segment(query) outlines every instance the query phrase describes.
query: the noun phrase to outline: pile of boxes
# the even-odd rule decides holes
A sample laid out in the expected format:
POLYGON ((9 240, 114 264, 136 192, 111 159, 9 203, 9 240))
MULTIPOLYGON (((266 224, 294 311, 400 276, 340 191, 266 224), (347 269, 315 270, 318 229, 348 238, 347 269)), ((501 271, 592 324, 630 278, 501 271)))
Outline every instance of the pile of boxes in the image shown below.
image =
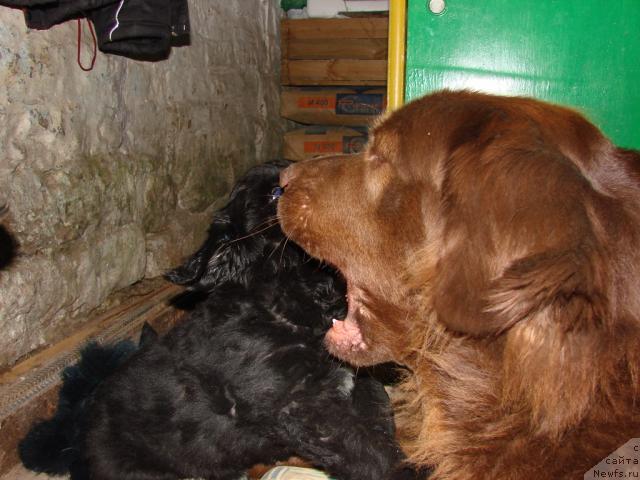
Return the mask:
POLYGON ((300 160, 317 156, 342 153, 356 153, 362 150, 366 143, 367 128, 374 119, 385 110, 385 97, 388 17, 384 16, 367 16, 351 18, 282 20, 282 76, 281 115, 297 124, 297 128, 291 130, 285 134, 284 157, 291 160, 300 160))

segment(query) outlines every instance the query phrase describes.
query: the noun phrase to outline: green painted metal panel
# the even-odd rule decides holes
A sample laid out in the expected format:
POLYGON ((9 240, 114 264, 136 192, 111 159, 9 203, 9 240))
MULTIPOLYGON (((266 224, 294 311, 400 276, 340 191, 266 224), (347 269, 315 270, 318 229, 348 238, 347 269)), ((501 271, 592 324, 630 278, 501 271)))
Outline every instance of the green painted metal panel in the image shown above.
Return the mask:
POLYGON ((406 76, 405 97, 407 101, 431 91, 443 88, 465 88, 508 95, 527 95, 578 108, 619 145, 640 148, 640 0, 446 0, 446 9, 439 16, 430 12, 427 0, 408 0, 406 76))

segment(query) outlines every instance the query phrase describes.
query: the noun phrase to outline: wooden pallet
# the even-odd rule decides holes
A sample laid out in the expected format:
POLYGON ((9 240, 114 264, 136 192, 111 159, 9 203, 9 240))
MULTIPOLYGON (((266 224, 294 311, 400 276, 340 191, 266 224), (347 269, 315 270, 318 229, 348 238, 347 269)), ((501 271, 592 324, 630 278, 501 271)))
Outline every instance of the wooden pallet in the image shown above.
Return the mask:
POLYGON ((340 85, 369 86, 382 86, 386 85, 387 59, 388 17, 363 17, 342 19, 311 19, 283 20, 281 25, 282 47, 282 55, 281 84, 289 86, 315 86, 319 85, 332 86, 340 85))

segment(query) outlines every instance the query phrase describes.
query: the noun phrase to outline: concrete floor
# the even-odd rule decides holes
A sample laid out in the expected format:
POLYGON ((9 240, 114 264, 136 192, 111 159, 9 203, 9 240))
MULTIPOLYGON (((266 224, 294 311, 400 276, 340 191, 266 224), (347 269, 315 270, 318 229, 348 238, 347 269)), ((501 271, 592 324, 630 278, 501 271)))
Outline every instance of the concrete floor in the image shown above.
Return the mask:
MULTIPOLYGON (((47 479, 56 480, 67 480, 70 478, 67 476, 51 476, 43 474, 39 474, 29 471, 25 469, 20 465, 15 467, 8 473, 0 477, 0 480, 49 480, 47 479)), ((191 480, 197 480, 196 478, 191 480)))
POLYGON ((11 471, 0 477, 0 480, 41 480, 52 479, 63 480, 68 479, 68 476, 60 477, 51 477, 47 475, 34 473, 25 469, 21 465, 14 467, 11 471))
MULTIPOLYGON (((20 465, 15 467, 11 471, 0 477, 0 480, 49 480, 47 479, 56 480, 67 480, 70 478, 67 476, 51 476, 43 474, 39 474, 29 471, 25 469, 20 465)), ((196 479, 189 479, 192 480, 198 480, 196 479)))
MULTIPOLYGON (((273 470, 262 478, 268 480, 276 479, 277 480, 333 480, 321 472, 316 470, 293 467, 281 467, 273 470)), ((43 474, 37 474, 25 469, 20 465, 13 468, 11 471, 0 477, 0 480, 45 480, 49 479, 54 480, 68 480, 69 476, 58 476, 54 477, 43 474)), ((240 480, 246 480, 246 476, 245 478, 240 480)), ((196 480, 198 479, 189 479, 196 480)))
MULTIPOLYGON (((29 471, 25 469, 20 465, 15 467, 8 473, 0 477, 0 480, 49 480, 47 479, 56 480, 67 480, 70 478, 67 476, 51 476, 43 474, 39 474, 29 471)), ((198 480, 196 479, 185 479, 188 480, 198 480)))

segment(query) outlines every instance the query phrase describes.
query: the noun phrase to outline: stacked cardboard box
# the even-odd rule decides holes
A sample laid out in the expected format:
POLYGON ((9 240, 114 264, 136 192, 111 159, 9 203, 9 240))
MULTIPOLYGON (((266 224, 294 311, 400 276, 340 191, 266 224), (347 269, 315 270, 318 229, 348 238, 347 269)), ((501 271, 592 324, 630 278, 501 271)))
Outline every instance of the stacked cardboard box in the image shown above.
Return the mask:
POLYGON ((299 160, 316 156, 341 153, 355 153, 362 150, 366 142, 367 126, 385 109, 385 92, 388 18, 384 17, 360 17, 343 19, 320 19, 284 20, 282 26, 282 80, 281 113, 284 118, 310 126, 285 133, 284 157, 293 160, 299 160))

